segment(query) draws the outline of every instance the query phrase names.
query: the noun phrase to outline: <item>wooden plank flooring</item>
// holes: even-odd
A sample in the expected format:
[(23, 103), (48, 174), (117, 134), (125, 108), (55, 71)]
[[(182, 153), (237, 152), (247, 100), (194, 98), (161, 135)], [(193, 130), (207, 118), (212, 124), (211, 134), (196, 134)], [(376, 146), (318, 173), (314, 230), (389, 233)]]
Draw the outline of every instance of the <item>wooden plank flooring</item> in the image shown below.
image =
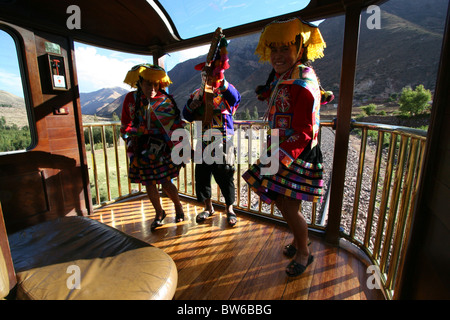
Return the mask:
[(381, 290), (369, 290), (366, 284), (367, 278), (366, 265), (351, 253), (344, 249), (328, 245), (320, 237), (310, 236), (312, 242), (311, 246), (315, 259), (304, 274), (296, 278), (286, 276), (285, 269), (289, 261), (282, 253), (283, 246), (291, 242), (292, 236), (285, 226), (242, 214), (236, 226), (231, 229), (227, 224), (225, 215), (222, 210), (216, 208), (216, 213), (202, 224), (196, 223), (195, 217), (204, 208), (193, 201), (183, 201), (186, 221), (176, 224), (173, 203), (167, 198), (162, 198), (162, 203), (167, 215), (164, 226), (153, 232), (150, 231), (150, 225), (154, 218), (155, 212), (146, 195), (114, 204), (99, 209), (90, 217), (147, 242), (165, 251), (176, 263), (178, 271), (178, 286), (174, 299), (191, 300), (312, 300), (341, 300), (345, 299), (366, 300), (384, 299)]

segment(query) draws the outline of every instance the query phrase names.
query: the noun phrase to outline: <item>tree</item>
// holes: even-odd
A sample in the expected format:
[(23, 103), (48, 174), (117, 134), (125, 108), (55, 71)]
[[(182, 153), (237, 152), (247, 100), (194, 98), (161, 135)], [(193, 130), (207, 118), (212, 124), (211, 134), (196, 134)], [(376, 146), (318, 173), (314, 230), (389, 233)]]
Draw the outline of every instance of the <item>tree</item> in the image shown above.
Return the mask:
[(6, 127), (6, 120), (4, 116), (1, 116), (0, 121), (0, 129), (2, 129)]
[(377, 107), (374, 103), (370, 104), (366, 106), (361, 107), (362, 111), (363, 109), (365, 113), (370, 116), (370, 115), (374, 115), (376, 113), (375, 111)]
[(402, 113), (411, 115), (412, 116), (420, 114), (425, 110), (428, 104), (431, 99), (431, 94), (430, 90), (425, 89), (423, 85), (418, 85), (414, 90), (410, 87), (403, 88), (399, 101), (400, 106), (399, 109)]
[(258, 110), (256, 105), (254, 108), (253, 114), (253, 118), (254, 120), (258, 120), (259, 119), (259, 115)]
[(243, 114), (242, 116), (241, 114), (241, 119), (244, 120), (250, 120), (251, 118), (249, 109), (245, 109), (245, 110)]

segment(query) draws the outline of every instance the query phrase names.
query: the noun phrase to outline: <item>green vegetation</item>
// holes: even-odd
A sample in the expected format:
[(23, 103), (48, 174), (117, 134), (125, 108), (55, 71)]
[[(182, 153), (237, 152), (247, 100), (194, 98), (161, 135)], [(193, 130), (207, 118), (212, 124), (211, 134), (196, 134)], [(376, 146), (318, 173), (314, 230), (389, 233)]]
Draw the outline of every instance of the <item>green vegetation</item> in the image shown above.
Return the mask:
[[(397, 125), (414, 128), (426, 131), (428, 130), (428, 125), (423, 125), (424, 121), (430, 116), (426, 113), (429, 109), (429, 103), (431, 99), (431, 94), (430, 90), (425, 89), (423, 85), (418, 85), (414, 90), (410, 87), (403, 88), (401, 93), (392, 93), (387, 101), (391, 106), (376, 105), (372, 103), (368, 105), (360, 107), (360, 113), (354, 118), (358, 121), (364, 122), (364, 118), (370, 116), (387, 116), (386, 110), (390, 108), (390, 114), (397, 119), (393, 122)], [(374, 130), (368, 130), (367, 134), (370, 141), (375, 142), (378, 140), (378, 132)], [(390, 133), (384, 135), (383, 140), (383, 146), (385, 147), (389, 145), (390, 137)], [(361, 138), (362, 133), (362, 129), (353, 129), (352, 133)], [(393, 108), (392, 105), (393, 102), (398, 102), (397, 106)], [(383, 122), (383, 118), (379, 117), (380, 122)], [(383, 107), (385, 110), (377, 110)], [(387, 124), (391, 124), (388, 119)]]
[(369, 104), (369, 105), (361, 107), (362, 110), (368, 115), (372, 115), (376, 114), (375, 109), (376, 111), (377, 106), (374, 104)]
[(401, 95), (399, 99), (399, 106), (400, 104), (399, 110), (403, 113), (411, 116), (415, 116), (423, 113), (427, 108), (431, 99), (431, 94), (430, 90), (425, 89), (423, 85), (418, 85), (413, 91), (412, 88), (408, 87), (403, 88)]
[(7, 125), (6, 120), (3, 115), (0, 119), (0, 152), (23, 150), (30, 146), (31, 142), (31, 137), (29, 127), (27, 126), (20, 128), (15, 124)]
[(117, 172), (115, 160), (115, 150), (112, 146), (106, 150), (107, 163), (109, 169), (107, 174), (105, 167), (105, 155), (102, 150), (95, 150), (95, 160), (100, 199), (98, 200), (96, 196), (95, 185), (94, 167), (93, 163), (94, 155), (89, 151), (87, 156), (89, 171), (89, 178), (93, 203), (97, 204), (108, 200), (108, 193), (106, 180), (108, 175), (110, 187), (111, 197), (113, 199), (119, 196), (119, 178), (122, 194), (128, 194), (128, 180), (126, 159), (126, 155), (123, 149), (119, 148), (118, 152), (119, 162), (119, 171)]
[(259, 115), (257, 107), (255, 105), (253, 112), (250, 112), (250, 110), (246, 108), (244, 112), (236, 113), (235, 115), (235, 119), (238, 120), (257, 120), (259, 119)]
[[(103, 148), (102, 141), (102, 127), (92, 127), (92, 134), (94, 149), (95, 150)], [(105, 126), (105, 142), (108, 147), (112, 146), (114, 142), (114, 135), (113, 130), (111, 126)], [(91, 150), (89, 135), (89, 130), (85, 129), (84, 132), (84, 137), (86, 144), (86, 150), (89, 151)], [(120, 139), (120, 129), (117, 125), (116, 130), (116, 135), (117, 139)], [(112, 121), (119, 121), (118, 115), (113, 114)]]

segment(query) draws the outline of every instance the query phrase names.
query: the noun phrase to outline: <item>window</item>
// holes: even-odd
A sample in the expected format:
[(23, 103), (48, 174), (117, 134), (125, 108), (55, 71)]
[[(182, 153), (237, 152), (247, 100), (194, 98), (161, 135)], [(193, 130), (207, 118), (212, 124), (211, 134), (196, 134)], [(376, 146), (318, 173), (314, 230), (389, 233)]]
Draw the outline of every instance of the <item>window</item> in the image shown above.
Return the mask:
[(22, 80), (19, 58), (20, 52), (12, 35), (5, 31), (0, 29), (0, 124), (0, 153), (11, 152), (25, 150), (31, 146), (32, 140), (29, 118)]
[(187, 1), (173, 0), (159, 0), (161, 4), (170, 16), (180, 36), (184, 39), (186, 39), (210, 32), (214, 32), (217, 27), (228, 28), (238, 25), (248, 23), (300, 10), (304, 8), (309, 4), (310, 0), (295, 0), (289, 1), (267, 0), (263, 1), (259, 0), (250, 0), (246, 1), (232, 0), (226, 1), (214, 0), (210, 1), (198, 0)]

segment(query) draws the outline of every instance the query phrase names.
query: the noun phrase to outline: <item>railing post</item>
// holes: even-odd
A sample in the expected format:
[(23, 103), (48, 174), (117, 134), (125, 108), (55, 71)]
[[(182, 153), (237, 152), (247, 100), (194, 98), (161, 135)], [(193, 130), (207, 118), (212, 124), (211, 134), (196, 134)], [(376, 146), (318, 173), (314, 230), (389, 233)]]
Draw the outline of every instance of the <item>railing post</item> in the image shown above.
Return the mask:
[(339, 97), (337, 113), (337, 122), (332, 175), (332, 179), (330, 191), (330, 199), (328, 219), (326, 230), (326, 240), (330, 243), (337, 244), (339, 240), (339, 234), (345, 175), (347, 159), (349, 137), (355, 75), (359, 33), (361, 6), (358, 4), (351, 4), (346, 8), (344, 40), (343, 47), (343, 55), (341, 69), (341, 75)]

